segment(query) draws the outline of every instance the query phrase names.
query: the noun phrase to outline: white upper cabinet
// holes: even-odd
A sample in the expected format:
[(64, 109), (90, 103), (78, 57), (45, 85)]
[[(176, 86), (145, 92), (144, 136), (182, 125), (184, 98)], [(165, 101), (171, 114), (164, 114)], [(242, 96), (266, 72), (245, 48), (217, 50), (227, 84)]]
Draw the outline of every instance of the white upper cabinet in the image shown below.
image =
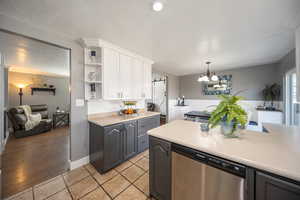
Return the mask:
[(143, 86), (144, 82), (143, 81), (144, 77), (143, 62), (139, 59), (133, 59), (133, 76), (132, 80), (133, 88), (133, 98), (136, 99), (142, 99), (143, 97), (143, 91), (144, 87)]
[(121, 99), (132, 99), (133, 97), (133, 88), (132, 90), (133, 85), (132, 81), (131, 81), (133, 77), (132, 76), (132, 61), (133, 59), (129, 56), (122, 54), (120, 54), (120, 64), (119, 69), (120, 69), (119, 73), (120, 87), (121, 95)]
[(119, 62), (120, 58), (119, 57), (119, 53), (111, 49), (107, 48), (103, 48), (103, 99), (112, 100), (121, 98), (120, 82), (119, 75)]
[[(130, 100), (147, 99), (151, 98), (152, 94), (152, 67), (153, 61), (143, 57), (124, 49), (99, 39), (82, 39), (82, 42), (85, 48), (86, 49), (95, 51), (97, 50), (98, 59), (95, 64), (93, 63), (92, 67), (96, 69), (101, 69), (101, 77), (99, 77), (99, 81), (95, 81), (96, 86), (101, 88), (96, 88), (97, 91), (102, 91), (102, 95), (97, 95), (97, 97), (100, 96), (105, 100)], [(90, 80), (86, 85), (86, 94), (90, 89), (89, 88)], [(92, 63), (86, 63), (86, 66), (90, 66)], [(89, 52), (85, 57), (90, 58)], [(102, 54), (99, 54), (100, 50), (98, 48), (102, 50)], [(85, 75), (88, 76), (89, 72)]]
[(151, 99), (152, 97), (152, 64), (148, 62), (144, 62), (143, 65), (143, 71), (144, 69), (143, 76), (143, 89), (144, 93), (143, 94), (143, 98), (147, 99)]

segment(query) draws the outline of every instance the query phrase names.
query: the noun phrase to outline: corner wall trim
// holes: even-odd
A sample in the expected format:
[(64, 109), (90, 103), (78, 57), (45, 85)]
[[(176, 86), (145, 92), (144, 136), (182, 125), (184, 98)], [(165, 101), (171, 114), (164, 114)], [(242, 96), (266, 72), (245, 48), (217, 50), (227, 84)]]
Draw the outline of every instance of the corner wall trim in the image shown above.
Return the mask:
[(80, 167), (84, 165), (89, 163), (90, 159), (89, 160), (89, 156), (85, 156), (87, 157), (84, 157), (80, 159), (73, 161), (69, 161), (70, 163), (70, 170), (72, 170)]

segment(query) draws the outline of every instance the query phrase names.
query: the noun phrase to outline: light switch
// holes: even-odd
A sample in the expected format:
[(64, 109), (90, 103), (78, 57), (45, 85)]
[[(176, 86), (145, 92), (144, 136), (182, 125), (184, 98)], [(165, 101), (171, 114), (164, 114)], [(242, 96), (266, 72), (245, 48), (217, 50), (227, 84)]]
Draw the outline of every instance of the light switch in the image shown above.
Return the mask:
[(83, 107), (84, 105), (85, 104), (83, 99), (76, 99), (76, 106), (79, 107)]

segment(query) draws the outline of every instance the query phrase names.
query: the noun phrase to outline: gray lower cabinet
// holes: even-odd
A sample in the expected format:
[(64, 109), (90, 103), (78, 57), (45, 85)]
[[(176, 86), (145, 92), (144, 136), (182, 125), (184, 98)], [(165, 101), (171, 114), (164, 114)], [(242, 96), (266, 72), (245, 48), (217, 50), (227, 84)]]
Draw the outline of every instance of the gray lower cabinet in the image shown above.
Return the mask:
[(90, 128), (90, 162), (99, 172), (103, 173), (107, 171), (113, 167), (119, 164), (123, 161), (123, 140), (124, 126), (123, 124), (119, 124), (111, 126), (104, 127), (97, 125), (91, 122), (89, 126)]
[(256, 200), (300, 200), (300, 185), (280, 179), (264, 173), (260, 172), (256, 172)]
[(149, 138), (147, 132), (148, 131), (159, 126), (160, 124), (160, 116), (152, 116), (154, 117), (150, 117), (138, 120), (138, 152), (141, 152), (149, 148)]
[(149, 145), (149, 141), (147, 131), (151, 129), (159, 126), (159, 115), (155, 116), (126, 122), (108, 126), (101, 126), (90, 122), (90, 162), (100, 173), (104, 173), (118, 165), (134, 156), (138, 153), (148, 149)]
[(171, 200), (171, 147), (171, 143), (154, 137), (150, 136), (149, 151), (150, 161), (149, 165), (150, 169), (149, 168), (150, 186), (150, 195), (158, 200)]
[(137, 142), (137, 121), (133, 121), (125, 123), (125, 128), (123, 140), (124, 144), (123, 148), (124, 152), (124, 159), (126, 160), (134, 156), (138, 152), (137, 149), (138, 149)]
[(124, 126), (123, 124), (119, 124), (117, 125), (110, 126), (104, 128), (104, 152), (105, 150), (104, 159), (104, 170), (107, 170), (114, 166), (118, 165), (119, 164), (123, 161), (123, 142), (125, 130), (124, 131)]

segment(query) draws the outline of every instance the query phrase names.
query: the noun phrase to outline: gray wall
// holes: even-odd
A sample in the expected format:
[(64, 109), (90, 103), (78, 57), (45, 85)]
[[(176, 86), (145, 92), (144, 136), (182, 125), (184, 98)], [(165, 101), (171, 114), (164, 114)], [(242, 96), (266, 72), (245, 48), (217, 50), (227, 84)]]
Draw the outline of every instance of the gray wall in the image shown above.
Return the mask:
[(45, 30), (28, 23), (22, 22), (12, 18), (0, 14), (0, 29), (3, 29), (18, 33), (35, 38), (41, 40), (60, 45), (72, 49), (71, 62), (71, 127), (70, 146), (71, 144), (70, 159), (74, 161), (84, 157), (88, 155), (89, 151), (89, 138), (88, 134), (87, 111), (86, 106), (80, 107), (75, 106), (75, 99), (84, 99), (84, 91), (83, 76), (84, 72), (83, 61), (83, 50), (81, 46), (75, 41), (67, 36), (52, 32), (49, 30)]
[(282, 81), (284, 77), (286, 72), (287, 72), (295, 68), (296, 66), (296, 50), (294, 49), (291, 51), (279, 61), (279, 76), (282, 77)]
[[(57, 106), (61, 109), (69, 111), (70, 107), (69, 81), (69, 77), (60, 77), (46, 76), (29, 74), (13, 72), (9, 72), (8, 80), (9, 86), (9, 107), (19, 106), (19, 88), (16, 87), (16, 84), (21, 83), (31, 84), (23, 89), (23, 104), (32, 105), (43, 104), (47, 104), (50, 118), (55, 111)], [(37, 84), (35, 81), (41, 81), (41, 83), (45, 83), (49, 85), (54, 85), (56, 88), (56, 93), (55, 97), (52, 93), (46, 92), (37, 92), (33, 95), (31, 95), (31, 86)]]
[[(254, 66), (255, 67), (240, 68), (218, 72), (216, 74), (223, 75), (232, 75), (232, 81), (233, 93), (238, 91), (247, 89), (248, 90), (244, 92), (240, 94), (248, 100), (263, 100), (262, 96), (261, 91), (266, 84), (278, 83), (279, 84), (281, 83), (280, 78), (278, 72), (278, 64), (268, 64), (270, 65)], [(217, 99), (217, 96), (213, 95), (204, 95), (203, 90), (203, 84), (198, 82), (197, 80), (200, 74), (195, 74), (191, 75), (180, 76), (180, 96), (184, 95), (188, 99)]]
[(169, 99), (177, 99), (179, 95), (179, 87), (180, 89), (179, 82), (179, 77), (174, 75), (169, 74), (168, 76), (169, 84)]

